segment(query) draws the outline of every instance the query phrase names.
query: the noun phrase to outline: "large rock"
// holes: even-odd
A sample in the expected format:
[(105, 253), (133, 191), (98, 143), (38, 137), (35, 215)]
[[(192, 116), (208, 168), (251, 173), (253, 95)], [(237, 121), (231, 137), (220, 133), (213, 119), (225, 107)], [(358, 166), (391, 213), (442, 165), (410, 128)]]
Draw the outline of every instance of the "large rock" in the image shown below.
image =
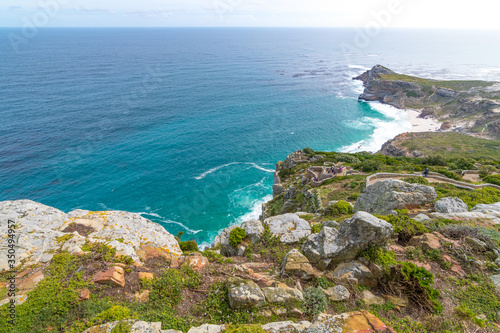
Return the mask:
[(398, 180), (388, 179), (379, 181), (367, 187), (364, 192), (360, 194), (355, 204), (354, 211), (365, 211), (374, 214), (385, 215), (394, 213), (395, 209), (404, 209), (415, 208), (422, 205), (433, 203), (437, 197), (437, 193), (433, 187), (417, 184), (411, 184)]
[(303, 238), (309, 236), (311, 233), (311, 228), (309, 223), (305, 220), (299, 217), (295, 214), (287, 213), (289, 214), (285, 214), (271, 217), (265, 219), (264, 224), (269, 227), (270, 231), (273, 235), (278, 236), (283, 243), (294, 243), (299, 241)]
[(373, 287), (377, 285), (377, 280), (374, 276), (369, 268), (365, 265), (358, 261), (352, 261), (350, 262), (342, 263), (336, 267), (333, 271), (328, 273), (327, 277), (337, 282), (345, 283), (350, 282), (354, 284), (360, 285), (364, 285)]
[(324, 290), (323, 290), (325, 294), (330, 300), (335, 301), (345, 301), (349, 299), (350, 297), (350, 293), (348, 289), (341, 285), (337, 285)]
[[(169, 332), (168, 330), (166, 331), (161, 330), (162, 322), (150, 322), (131, 320), (127, 320), (128, 324), (131, 325), (129, 332), (132, 333), (160, 333)], [(94, 326), (84, 331), (83, 333), (112, 333), (113, 329), (117, 326), (120, 321), (111, 322), (96, 326)], [(177, 330), (173, 332), (178, 332)]]
[(124, 287), (126, 282), (125, 279), (125, 271), (122, 267), (114, 266), (109, 268), (105, 271), (98, 272), (93, 278), (93, 282), (101, 284), (105, 284), (113, 286)]
[(221, 245), (221, 254), (227, 256), (239, 256), (243, 255), (245, 250), (245, 245), (241, 244), (236, 247), (229, 244), (230, 236), (231, 231), (236, 228), (239, 227), (245, 230), (247, 237), (249, 237), (252, 243), (255, 243), (259, 241), (261, 236), (264, 231), (264, 228), (262, 224), (259, 220), (251, 220), (243, 222), (240, 226), (236, 225), (230, 226), (222, 230), (219, 235), (215, 238), (213, 246)]
[(447, 197), (439, 200), (435, 203), (434, 207), (437, 212), (442, 213), (455, 213), (466, 212), (468, 211), (468, 207), (462, 200), (457, 197)]
[(229, 291), (228, 297), (231, 308), (236, 309), (256, 307), (261, 305), (265, 303), (265, 298), (264, 294), (258, 285), (252, 281), (248, 280), (245, 281), (236, 279), (237, 280), (232, 281), (230, 286)]
[(286, 287), (288, 286), (282, 286), (278, 287), (273, 287), (263, 288), (262, 290), (266, 298), (267, 302), (275, 304), (276, 303), (281, 304), (285, 303), (290, 300), (298, 300), (302, 301), (304, 299), (302, 292), (297, 289)]
[(311, 323), (308, 321), (302, 321), (298, 323), (295, 323), (291, 321), (284, 321), (282, 322), (275, 322), (266, 324), (262, 326), (262, 329), (269, 333), (283, 333), (298, 332), (298, 333), (302, 332), (311, 326)]
[[(48, 262), (52, 257), (54, 252), (61, 248), (72, 253), (82, 252), (81, 247), (85, 242), (104, 242), (117, 249), (117, 255), (127, 255), (138, 262), (150, 256), (164, 256), (169, 258), (181, 256), (182, 252), (174, 236), (169, 233), (160, 225), (142, 217), (139, 214), (119, 211), (92, 212), (81, 210), (76, 210), (67, 214), (57, 209), (30, 200), (0, 201), (0, 232), (5, 235), (8, 233), (6, 221), (11, 220), (16, 223), (15, 236), (17, 245), (16, 252), (16, 261), (29, 265), (41, 262)], [(6, 256), (0, 256), (0, 271), (9, 269)], [(5, 253), (8, 244), (6, 238), (0, 236), (0, 252)]]
[(241, 228), (245, 230), (247, 237), (250, 237), (251, 242), (254, 243), (258, 242), (260, 240), (260, 236), (264, 233), (264, 228), (260, 220), (248, 220), (250, 221), (246, 221), (241, 224)]
[(496, 202), (498, 203), (488, 204), (479, 204), (474, 207), (471, 211), (476, 212), (488, 213), (493, 214), (500, 214), (500, 202)]
[(303, 246), (302, 251), (312, 264), (317, 264), (320, 269), (325, 269), (331, 263), (337, 263), (354, 259), (359, 251), (367, 248), (373, 245), (382, 245), (390, 238), (393, 233), (393, 229), (392, 225), (368, 213), (360, 211), (356, 213), (353, 217), (344, 221), (338, 230), (336, 229), (324, 226), (319, 233), (310, 235)]
[(285, 257), (281, 270), (281, 275), (286, 274), (294, 274), (298, 275), (302, 278), (307, 280), (312, 278), (312, 277), (320, 275), (320, 272), (313, 268), (308, 259), (301, 253), (297, 249), (293, 249), (289, 251)]
[(362, 310), (358, 311), (350, 312), (337, 315), (322, 313), (318, 316), (316, 320), (309, 328), (304, 331), (307, 333), (322, 333), (326, 332), (337, 333), (361, 333), (359, 332), (368, 333), (396, 333), (393, 329), (387, 326), (376, 317), (367, 311)]
[(198, 327), (193, 327), (189, 329), (188, 333), (220, 333), (224, 331), (225, 327), (225, 325), (218, 325), (204, 324)]

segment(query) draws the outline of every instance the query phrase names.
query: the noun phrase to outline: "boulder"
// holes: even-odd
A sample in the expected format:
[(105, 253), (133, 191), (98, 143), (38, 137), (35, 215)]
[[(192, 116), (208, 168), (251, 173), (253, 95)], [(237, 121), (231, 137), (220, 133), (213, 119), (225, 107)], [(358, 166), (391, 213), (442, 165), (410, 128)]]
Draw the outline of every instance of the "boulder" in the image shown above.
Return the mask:
[(367, 311), (362, 310), (360, 311), (356, 311), (335, 315), (323, 313), (319, 314), (314, 323), (309, 328), (304, 331), (307, 333), (318, 333), (322, 332), (343, 333), (353, 333), (357, 332), (370, 333), (396, 333), (393, 329), (387, 326), (375, 316)]
[(359, 211), (351, 218), (344, 221), (338, 230), (333, 228), (323, 226), (319, 233), (310, 235), (302, 247), (302, 251), (312, 264), (316, 264), (319, 268), (324, 270), (331, 263), (336, 263), (354, 259), (359, 251), (363, 250), (371, 246), (382, 245), (390, 238), (393, 233), (393, 228), (391, 224), (368, 213)]
[[(81, 210), (75, 210), (67, 214), (57, 209), (30, 200), (0, 201), (0, 221), (12, 220), (16, 223), (17, 241), (16, 262), (30, 265), (49, 261), (55, 252), (61, 248), (72, 253), (82, 253), (81, 246), (86, 242), (105, 242), (116, 249), (118, 255), (128, 255), (136, 262), (140, 262), (150, 256), (164, 256), (169, 258), (181, 256), (182, 252), (174, 236), (169, 233), (160, 225), (144, 218), (140, 214), (118, 211), (92, 212)], [(6, 255), (0, 258), (0, 271), (8, 269)], [(7, 247), (7, 239), (0, 236), (0, 252), (4, 252)], [(0, 224), (1, 232), (7, 234), (7, 223)]]
[(262, 224), (259, 220), (250, 220), (243, 222), (240, 226), (236, 225), (233, 225), (226, 228), (221, 231), (214, 241), (214, 246), (221, 245), (221, 254), (225, 256), (243, 256), (245, 249), (245, 245), (241, 244), (235, 247), (229, 244), (230, 236), (231, 231), (236, 228), (239, 227), (245, 230), (247, 237), (249, 237), (252, 243), (258, 242), (262, 233), (264, 232), (264, 228)]
[(474, 207), (473, 207), (471, 211), (478, 212), (487, 213), (500, 214), (500, 202), (496, 202), (498, 203), (488, 204), (479, 204)]
[(266, 324), (262, 326), (262, 329), (269, 333), (280, 333), (299, 332), (297, 333), (303, 332), (303, 331), (311, 326), (311, 323), (307, 321), (302, 321), (298, 323), (295, 323), (291, 321), (285, 321), (281, 322), (275, 322)]
[(394, 213), (396, 209), (409, 209), (418, 207), (422, 205), (433, 203), (437, 197), (437, 193), (433, 187), (417, 184), (412, 184), (393, 179), (385, 179), (377, 182), (367, 187), (363, 193), (361, 193), (356, 202), (354, 209), (355, 212), (364, 211), (374, 214), (386, 215)]
[(331, 272), (327, 273), (326, 277), (334, 281), (342, 283), (346, 283), (350, 282), (359, 285), (364, 285), (372, 287), (376, 286), (378, 283), (377, 279), (374, 276), (369, 268), (365, 265), (358, 261), (351, 261), (339, 265)]
[(295, 274), (299, 275), (302, 279), (311, 279), (312, 277), (320, 275), (320, 272), (313, 268), (308, 259), (301, 253), (296, 249), (292, 249), (285, 257), (281, 269), (281, 275), (286, 273), (291, 274)]
[[(126, 320), (131, 326), (129, 332), (132, 333), (164, 333), (170, 331), (162, 331), (161, 328), (162, 322), (150, 322), (131, 320)], [(113, 329), (117, 326), (120, 321), (116, 321), (112, 322), (106, 323), (105, 324), (92, 327), (84, 331), (83, 333), (112, 333)], [(173, 332), (178, 332), (177, 330)]]
[(337, 285), (324, 290), (323, 290), (325, 294), (330, 300), (335, 301), (345, 301), (349, 299), (350, 297), (350, 293), (348, 289), (341, 285)]
[(369, 306), (372, 305), (381, 305), (385, 304), (385, 299), (382, 297), (377, 296), (372, 293), (372, 292), (368, 290), (364, 290), (361, 295), (361, 299), (365, 302), (365, 304)]
[(413, 217), (413, 219), (420, 222), (431, 221), (432, 219), (428, 216), (424, 214), (420, 213), (422, 214), (418, 214), (417, 216)]
[(113, 286), (124, 287), (125, 285), (125, 275), (124, 277), (125, 272), (123, 268), (117, 266), (113, 266), (104, 271), (99, 272), (94, 276), (93, 281), (94, 283), (105, 284)]
[(437, 212), (442, 213), (453, 213), (468, 212), (468, 207), (462, 200), (457, 197), (447, 197), (439, 200), (435, 203), (434, 207)]
[(220, 333), (224, 331), (225, 327), (224, 325), (217, 325), (205, 324), (198, 327), (193, 327), (189, 329), (188, 333)]
[(236, 309), (256, 307), (264, 304), (265, 300), (265, 295), (257, 284), (252, 281), (248, 280), (244, 281), (242, 280), (236, 279), (233, 281), (231, 281), (229, 291), (228, 297), (231, 308)]
[(251, 220), (244, 222), (240, 225), (245, 231), (248, 238), (249, 236), (252, 243), (257, 243), (260, 239), (260, 237), (264, 231), (264, 228), (260, 220)]
[(275, 304), (281, 304), (285, 303), (290, 300), (304, 300), (302, 292), (297, 289), (291, 288), (284, 285), (278, 287), (271, 287), (263, 288), (262, 291), (264, 294), (267, 302)]
[(420, 247), (425, 251), (436, 250), (441, 248), (441, 245), (440, 240), (438, 236), (432, 233), (427, 233), (419, 236), (415, 236), (411, 238), (408, 244), (410, 246)]
[(268, 218), (264, 220), (264, 224), (268, 226), (272, 234), (279, 237), (281, 242), (286, 243), (295, 243), (299, 241), (303, 238), (309, 236), (311, 233), (311, 228), (309, 223), (305, 220), (299, 217), (295, 214), (288, 213), (288, 214), (279, 215)]

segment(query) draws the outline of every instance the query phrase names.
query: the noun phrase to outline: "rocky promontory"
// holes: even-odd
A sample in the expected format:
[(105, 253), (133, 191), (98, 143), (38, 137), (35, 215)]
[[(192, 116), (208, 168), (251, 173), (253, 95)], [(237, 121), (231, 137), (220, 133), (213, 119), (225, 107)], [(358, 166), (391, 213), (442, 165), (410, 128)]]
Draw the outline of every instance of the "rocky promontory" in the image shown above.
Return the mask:
[(378, 101), (399, 108), (407, 108), (419, 110), (423, 118), (429, 116), (437, 119), (443, 123), (441, 129), (446, 131), (453, 130), (487, 138), (500, 138), (500, 83), (483, 81), (448, 81), (428, 79), (396, 73), (385, 67), (378, 65), (353, 79), (362, 81), (365, 89), (358, 99), (368, 101)]

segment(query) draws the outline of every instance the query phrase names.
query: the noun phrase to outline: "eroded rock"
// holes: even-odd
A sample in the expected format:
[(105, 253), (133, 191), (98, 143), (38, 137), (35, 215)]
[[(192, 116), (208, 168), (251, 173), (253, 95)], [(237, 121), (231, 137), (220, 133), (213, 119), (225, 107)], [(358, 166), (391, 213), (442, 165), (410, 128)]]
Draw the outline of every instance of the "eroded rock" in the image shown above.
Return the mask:
[(272, 234), (278, 236), (281, 242), (286, 243), (294, 243), (299, 241), (303, 238), (309, 236), (311, 233), (311, 228), (309, 223), (295, 214), (288, 213), (288, 214), (279, 215), (271, 217), (265, 219), (264, 224), (268, 226)]
[(462, 200), (457, 197), (447, 197), (439, 200), (435, 203), (434, 207), (437, 212), (442, 213), (455, 213), (468, 212), (468, 207)]

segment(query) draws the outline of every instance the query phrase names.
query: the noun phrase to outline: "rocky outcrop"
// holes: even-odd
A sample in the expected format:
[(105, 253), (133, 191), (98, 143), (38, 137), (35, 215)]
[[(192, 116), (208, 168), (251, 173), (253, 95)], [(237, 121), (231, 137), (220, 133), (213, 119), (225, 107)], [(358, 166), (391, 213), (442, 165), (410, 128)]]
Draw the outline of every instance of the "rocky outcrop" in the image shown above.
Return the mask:
[(496, 202), (498, 203), (488, 204), (479, 204), (474, 207), (471, 211), (476, 212), (485, 213), (496, 214), (500, 214), (500, 202)]
[(363, 193), (361, 193), (356, 202), (354, 211), (365, 211), (374, 214), (386, 215), (395, 213), (395, 209), (404, 209), (415, 208), (427, 204), (433, 203), (437, 197), (437, 193), (433, 187), (417, 184), (412, 184), (404, 182), (400, 180), (389, 179), (379, 181), (367, 187)]
[(353, 217), (344, 221), (338, 230), (333, 228), (323, 226), (319, 233), (309, 236), (303, 246), (302, 251), (312, 264), (316, 264), (319, 268), (324, 270), (331, 263), (337, 263), (354, 259), (359, 251), (367, 248), (372, 245), (379, 245), (383, 244), (390, 238), (393, 233), (393, 229), (392, 225), (368, 213), (359, 211)]
[(302, 321), (298, 323), (295, 323), (291, 321), (285, 321), (283, 322), (279, 322), (269, 323), (262, 326), (263, 330), (269, 333), (282, 333), (297, 332), (299, 333), (304, 331), (312, 325), (309, 321)]
[(379, 283), (369, 268), (365, 265), (358, 261), (352, 261), (350, 262), (342, 263), (337, 266), (334, 271), (327, 274), (327, 277), (339, 283), (349, 283), (357, 285), (363, 285), (367, 286), (374, 287)]
[(468, 212), (468, 206), (460, 199), (456, 197), (450, 198), (452, 197), (447, 197), (439, 200), (435, 203), (434, 207), (437, 212), (442, 213), (453, 213)]
[(232, 281), (231, 280), (228, 297), (231, 308), (236, 309), (248, 308), (257, 307), (265, 303), (266, 298), (264, 294), (260, 288), (255, 282), (248, 280), (239, 280), (237, 279)]
[(330, 300), (335, 301), (345, 301), (349, 299), (350, 297), (350, 293), (348, 289), (341, 285), (337, 285), (324, 290), (323, 290), (325, 294)]
[(280, 238), (280, 241), (284, 243), (295, 243), (299, 241), (303, 238), (309, 236), (311, 233), (311, 228), (309, 223), (295, 214), (288, 213), (288, 214), (279, 215), (268, 218), (264, 220), (264, 224), (268, 226), (272, 234)]
[(290, 288), (285, 285), (281, 284), (280, 286), (276, 287), (267, 287), (262, 289), (265, 296), (267, 302), (273, 304), (284, 304), (291, 300), (296, 300), (303, 301), (303, 296), (302, 292), (294, 288)]
[(261, 236), (264, 231), (264, 228), (262, 224), (259, 220), (251, 220), (243, 222), (240, 226), (236, 225), (233, 225), (226, 228), (221, 231), (214, 241), (214, 246), (221, 245), (221, 254), (227, 256), (242, 256), (245, 250), (245, 246), (241, 244), (236, 247), (233, 246), (229, 243), (231, 231), (236, 228), (239, 227), (245, 230), (247, 237), (249, 237), (251, 242), (255, 243), (259, 241)]
[(296, 249), (292, 249), (285, 257), (284, 261), (281, 268), (281, 275), (286, 274), (297, 275), (306, 280), (313, 278), (315, 276), (319, 276), (320, 274), (317, 270), (313, 268), (308, 259), (301, 253)]
[(370, 333), (395, 333), (394, 330), (386, 325), (376, 317), (367, 311), (362, 310), (358, 311), (350, 312), (337, 315), (327, 314), (323, 313), (319, 315), (313, 324), (309, 328), (304, 331), (307, 333), (340, 332), (351, 333), (357, 332)]
[[(16, 253), (18, 263), (22, 262), (27, 265), (50, 261), (55, 251), (61, 248), (72, 253), (78, 253), (83, 252), (81, 248), (86, 242), (104, 242), (117, 249), (117, 254), (130, 256), (135, 262), (140, 262), (149, 257), (162, 256), (170, 258), (180, 256), (182, 252), (176, 239), (161, 226), (135, 213), (116, 211), (93, 212), (82, 210), (76, 210), (67, 214), (57, 209), (30, 200), (0, 201), (0, 227), (3, 234), (7, 234), (7, 220), (15, 221), (17, 246)], [(0, 271), (7, 270), (8, 266), (6, 256), (1, 256), (0, 261)], [(0, 237), (0, 252), (5, 252), (7, 248), (7, 238)]]

